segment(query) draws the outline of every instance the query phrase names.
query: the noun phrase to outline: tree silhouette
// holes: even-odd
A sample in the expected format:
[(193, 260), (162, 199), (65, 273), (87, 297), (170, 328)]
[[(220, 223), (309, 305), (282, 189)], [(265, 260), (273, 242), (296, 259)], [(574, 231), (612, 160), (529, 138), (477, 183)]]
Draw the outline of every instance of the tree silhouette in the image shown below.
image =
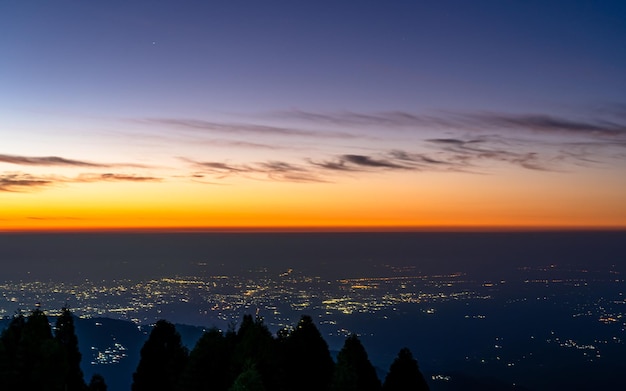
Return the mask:
[(248, 365), (254, 365), (261, 377), (265, 388), (273, 390), (279, 389), (278, 363), (278, 358), (276, 350), (276, 342), (267, 327), (264, 323), (262, 318), (258, 317), (254, 320), (251, 315), (244, 315), (242, 323), (236, 335), (236, 343), (233, 355), (233, 373), (243, 373)]
[(140, 360), (136, 371), (133, 375), (132, 391), (172, 391), (178, 383), (182, 372), (186, 364), (188, 354), (187, 350), (182, 344), (180, 335), (176, 330), (174, 325), (165, 320), (159, 320), (152, 330), (147, 340), (140, 351)]
[(380, 391), (381, 387), (380, 382), (363, 346), (357, 336), (353, 334), (347, 338), (341, 350), (338, 355), (332, 383), (331, 390), (336, 391)]
[(64, 376), (67, 368), (63, 350), (59, 343), (52, 336), (52, 332), (46, 315), (39, 309), (34, 309), (27, 318), (22, 330), (15, 357), (15, 366), (17, 375), (20, 380), (20, 386), (25, 389), (42, 390), (59, 390), (63, 389)]
[[(11, 360), (6, 350), (4, 342), (0, 338), (0, 384), (4, 384), (6, 386), (9, 381), (12, 375), (11, 370)], [(13, 386), (13, 384), (10, 385)]]
[(19, 345), (21, 340), (21, 336), (26, 323), (26, 319), (20, 310), (14, 316), (8, 326), (5, 328), (0, 336), (0, 383), (7, 389), (14, 389), (18, 387), (20, 379), (19, 368), (16, 358)]
[(101, 375), (97, 374), (94, 374), (91, 379), (88, 388), (89, 391), (107, 391), (107, 386), (104, 379)]
[(209, 390), (214, 391), (227, 391), (234, 379), (230, 371), (230, 364), (234, 342), (234, 335), (230, 334), (226, 336), (218, 329), (214, 328), (205, 332), (197, 342), (194, 348), (190, 353), (188, 363), (182, 376), (180, 386), (180, 390), (191, 391)]
[(55, 330), (55, 338), (59, 343), (63, 349), (65, 354), (67, 365), (67, 371), (65, 375), (65, 391), (81, 391), (86, 389), (86, 386), (81, 368), (80, 369), (81, 355), (78, 345), (78, 339), (75, 333), (74, 321), (73, 316), (69, 309), (63, 307), (61, 315), (57, 319)]
[(285, 382), (286, 389), (290, 390), (315, 391), (329, 390), (332, 379), (334, 364), (326, 342), (313, 322), (312, 317), (304, 315), (300, 320), (295, 329), (287, 335), (280, 336)]
[(265, 391), (266, 389), (263, 384), (262, 378), (259, 373), (255, 368), (254, 365), (251, 365), (241, 373), (235, 380), (233, 384), (229, 389), (229, 391)]
[(383, 385), (383, 391), (428, 391), (429, 388), (424, 377), (419, 369), (417, 361), (413, 357), (409, 349), (408, 348), (404, 348), (399, 351), (398, 355), (391, 365)]
[[(310, 316), (303, 316), (293, 330), (284, 329), (274, 338), (261, 318), (245, 315), (238, 331), (232, 326), (226, 334), (215, 328), (208, 330), (202, 335), (189, 356), (174, 325), (165, 320), (158, 320), (141, 350), (139, 363), (133, 376), (132, 391), (209, 391), (263, 391), (267, 390), (338, 391), (428, 391), (429, 387), (409, 349), (401, 349), (391, 366), (382, 386), (362, 344), (355, 334), (347, 338), (334, 364), (325, 341)], [(84, 383), (73, 316), (65, 307), (56, 322), (54, 337), (47, 317), (38, 307), (26, 317), (19, 311), (0, 335), (0, 390), (21, 389), (47, 391), (107, 391), (107, 385), (100, 374), (93, 375), (88, 386)]]

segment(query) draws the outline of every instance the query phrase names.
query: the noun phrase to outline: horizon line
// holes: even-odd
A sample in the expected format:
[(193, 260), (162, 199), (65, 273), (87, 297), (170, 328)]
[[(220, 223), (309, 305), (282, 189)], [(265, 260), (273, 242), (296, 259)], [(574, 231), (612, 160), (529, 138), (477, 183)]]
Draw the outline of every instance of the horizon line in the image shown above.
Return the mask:
[(125, 234), (174, 233), (270, 233), (412, 233), (427, 232), (456, 233), (477, 233), (554, 232), (626, 232), (626, 226), (509, 226), (499, 225), (471, 226), (466, 226), (256, 226), (248, 227), (244, 226), (210, 227), (104, 227), (40, 228), (18, 228), (0, 229), (0, 234), (53, 234), (60, 233), (64, 234), (97, 233)]

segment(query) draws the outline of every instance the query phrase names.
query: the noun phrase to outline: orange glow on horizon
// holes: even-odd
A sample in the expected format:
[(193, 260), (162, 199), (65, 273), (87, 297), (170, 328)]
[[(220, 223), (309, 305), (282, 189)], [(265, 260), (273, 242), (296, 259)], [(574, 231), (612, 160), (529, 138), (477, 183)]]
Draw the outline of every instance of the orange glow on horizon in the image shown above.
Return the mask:
[(79, 184), (56, 187), (33, 193), (0, 193), (0, 232), (198, 232), (395, 231), (517, 231), (542, 230), (626, 230), (626, 209), (620, 188), (610, 192), (602, 185), (582, 187), (571, 177), (542, 173), (544, 181), (536, 187), (537, 174), (531, 172), (517, 175), (518, 182), (509, 183), (496, 176), (459, 174), (422, 174), (420, 182), (407, 182), (401, 173), (370, 177), (367, 181), (347, 181), (343, 183), (301, 184), (274, 182), (237, 182), (227, 186), (215, 186), (179, 181), (168, 182)]
[(626, 231), (626, 226), (614, 225), (599, 225), (595, 226), (583, 225), (452, 225), (426, 225), (418, 226), (380, 225), (376, 226), (366, 225), (341, 225), (327, 226), (321, 225), (283, 226), (279, 225), (271, 226), (161, 226), (157, 225), (147, 226), (114, 226), (49, 225), (44, 227), (40, 226), (16, 226), (0, 228), (0, 233), (276, 233), (355, 232), (543, 232), (566, 231)]

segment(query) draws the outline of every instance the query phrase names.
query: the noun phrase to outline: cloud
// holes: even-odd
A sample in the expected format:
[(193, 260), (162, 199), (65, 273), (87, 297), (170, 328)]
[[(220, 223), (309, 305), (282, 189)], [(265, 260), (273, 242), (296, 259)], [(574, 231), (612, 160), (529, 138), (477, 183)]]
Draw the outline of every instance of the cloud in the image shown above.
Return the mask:
[(359, 171), (365, 169), (408, 169), (412, 168), (405, 165), (398, 164), (390, 160), (383, 158), (379, 158), (365, 155), (349, 154), (339, 155), (334, 161), (327, 161), (320, 163), (312, 163), (318, 166), (332, 170), (347, 171)]
[(22, 192), (40, 189), (40, 188), (51, 185), (54, 181), (49, 178), (32, 176), (33, 175), (22, 173), (4, 173), (0, 175), (0, 191), (5, 192)]
[(252, 179), (261, 179), (294, 182), (334, 182), (333, 178), (342, 173), (359, 172), (383, 172), (391, 170), (416, 170), (428, 166), (443, 166), (447, 163), (429, 157), (398, 150), (394, 150), (375, 156), (356, 154), (347, 154), (339, 155), (331, 159), (318, 161), (311, 158), (306, 158), (299, 164), (289, 162), (272, 160), (261, 162), (253, 162), (238, 164), (216, 161), (197, 161), (190, 159), (180, 158), (193, 166), (198, 172), (194, 174), (194, 177), (212, 176), (217, 179), (222, 179), (233, 176), (239, 176)]
[[(294, 110), (273, 113), (276, 117), (301, 120), (322, 125), (347, 126), (362, 129), (374, 129), (378, 132), (385, 131), (389, 138), (410, 135), (415, 138), (414, 152), (394, 151), (387, 153), (386, 160), (378, 162), (347, 155), (333, 160), (314, 163), (325, 169), (339, 171), (358, 171), (362, 168), (380, 163), (423, 170), (448, 170), (474, 172), (478, 166), (484, 166), (492, 162), (504, 162), (533, 170), (561, 170), (569, 164), (588, 165), (603, 161), (626, 158), (626, 121), (624, 106), (612, 106), (606, 115), (590, 114), (586, 117), (579, 113), (567, 116), (550, 115), (542, 113), (520, 114), (489, 112), (462, 113), (458, 112), (440, 112), (433, 115), (427, 115), (401, 111), (362, 113), (348, 111), (329, 113), (323, 113)], [(436, 131), (451, 136), (439, 138), (427, 138)], [(419, 140), (421, 134), (425, 139)]]
[(394, 111), (367, 113), (350, 112), (350, 111), (327, 113), (310, 112), (299, 110), (291, 110), (270, 113), (278, 118), (295, 119), (318, 124), (358, 127), (372, 127), (390, 130), (395, 129), (417, 129), (423, 131), (438, 129), (456, 130), (461, 132), (502, 131), (514, 130), (536, 134), (555, 134), (575, 136), (583, 136), (593, 138), (600, 137), (626, 138), (626, 125), (624, 116), (612, 115), (613, 120), (589, 118), (581, 120), (579, 116), (569, 118), (541, 113), (520, 114), (489, 112), (470, 113), (450, 112), (440, 113), (433, 115), (418, 114), (402, 111)]
[(193, 164), (199, 169), (205, 172), (227, 176), (233, 174), (245, 173), (254, 172), (255, 170), (248, 166), (244, 165), (234, 165), (222, 162), (205, 161), (203, 162), (194, 161), (189, 159), (182, 159)]
[(77, 177), (74, 181), (79, 182), (89, 182), (112, 181), (119, 181), (142, 182), (148, 182), (161, 181), (163, 178), (159, 178), (150, 176), (142, 176), (131, 174), (108, 173), (90, 174), (82, 174)]
[(37, 157), (14, 155), (0, 154), (0, 163), (5, 163), (18, 165), (39, 166), (66, 166), (75, 167), (98, 168), (130, 167), (135, 168), (148, 168), (148, 166), (130, 163), (114, 163), (112, 164), (96, 163), (88, 161), (71, 159), (55, 156)]
[(436, 159), (420, 153), (412, 153), (402, 150), (393, 150), (382, 153), (378, 156), (374, 156), (350, 154), (340, 155), (334, 159), (319, 162), (311, 159), (308, 160), (311, 164), (322, 169), (341, 172), (377, 171), (400, 170), (437, 170), (444, 169), (448, 170), (452, 168), (450, 163)]
[(41, 157), (32, 157), (12, 155), (0, 154), (0, 163), (7, 163), (19, 165), (55, 166), (67, 166), (90, 167), (107, 167), (106, 165), (94, 163), (86, 161), (74, 160), (55, 156)]
[(400, 161), (410, 163), (414, 165), (418, 165), (435, 166), (449, 164), (447, 162), (433, 158), (421, 153), (411, 153), (401, 150), (393, 150), (389, 152), (390, 156)]
[(344, 155), (340, 158), (350, 163), (360, 166), (379, 168), (403, 169), (407, 169), (408, 167), (396, 164), (387, 160), (381, 159), (376, 159), (369, 156), (361, 155), (357, 155), (347, 154), (349, 155)]
[(534, 114), (518, 115), (498, 113), (483, 113), (461, 116), (470, 121), (474, 122), (478, 126), (482, 128), (497, 129), (518, 129), (542, 133), (553, 133), (592, 137), (626, 137), (626, 124), (622, 124), (611, 121), (603, 120), (583, 120), (571, 119), (542, 114)]
[(269, 143), (250, 141), (248, 134), (235, 134), (235, 137), (241, 137), (246, 139), (239, 139), (219, 138), (211, 137), (211, 132), (203, 132), (193, 131), (189, 132), (181, 131), (172, 131), (169, 129), (165, 132), (156, 132), (146, 129), (139, 131), (135, 130), (113, 131), (108, 132), (122, 138), (131, 139), (133, 144), (145, 144), (152, 147), (154, 144), (161, 145), (165, 143), (170, 145), (175, 144), (200, 145), (212, 147), (229, 148), (239, 148), (265, 150), (274, 150), (295, 149), (291, 146), (277, 145), (275, 142)]
[(545, 157), (541, 154), (535, 151), (526, 150), (529, 145), (524, 145), (524, 141), (506, 139), (499, 137), (484, 137), (479, 139), (462, 139), (452, 138), (430, 139), (426, 141), (436, 146), (439, 150), (439, 156), (449, 164), (471, 168), (477, 167), (482, 162), (488, 161), (505, 162), (531, 170), (552, 171), (557, 169), (553, 163), (558, 160), (557, 156)]
[[(484, 173), (494, 167), (506, 164), (537, 171), (567, 171), (570, 167), (596, 165), (616, 159), (626, 160), (626, 120), (623, 106), (613, 106), (608, 114), (603, 115), (600, 111), (583, 113), (566, 114), (487, 112), (438, 112), (426, 114), (403, 111), (357, 112), (350, 111), (332, 112), (303, 111), (298, 109), (266, 113), (264, 120), (281, 121), (300, 124), (294, 127), (270, 126), (257, 123), (224, 123), (190, 119), (152, 118), (142, 121), (148, 123), (175, 126), (184, 129), (226, 133), (233, 135), (271, 135), (283, 140), (293, 137), (319, 137), (362, 138), (350, 146), (329, 145), (322, 147), (343, 148), (343, 154), (304, 155), (295, 163), (270, 159), (266, 161), (232, 163), (227, 161), (206, 161), (202, 172), (215, 178), (238, 176), (256, 179), (273, 179), (283, 181), (332, 181), (339, 176), (395, 170), (416, 171), (447, 171)], [(250, 143), (246, 140), (236, 141), (222, 141), (222, 146), (261, 148), (270, 149), (272, 144)], [(385, 137), (379, 145), (389, 147), (384, 150), (366, 141), (375, 134)], [(326, 129), (322, 131), (304, 130), (308, 127)], [(328, 129), (349, 131), (333, 132)]]
[(517, 151), (512, 147), (508, 149), (496, 146), (503, 140), (475, 139), (466, 140), (449, 138), (426, 140), (434, 146), (434, 153), (416, 153), (403, 150), (391, 150), (374, 155), (354, 154), (342, 154), (326, 160), (318, 160), (311, 158), (304, 158), (300, 164), (281, 161), (250, 162), (237, 164), (217, 161), (197, 161), (181, 158), (192, 165), (197, 172), (194, 177), (203, 178), (207, 175), (219, 180), (234, 176), (252, 179), (260, 179), (293, 182), (335, 182), (336, 177), (344, 174), (398, 171), (476, 172), (480, 171), (486, 162), (492, 161), (508, 163), (532, 170), (553, 170), (551, 163), (538, 153), (530, 151)]
[(273, 160), (262, 162), (257, 162), (245, 164), (231, 164), (222, 162), (208, 161), (196, 161), (188, 159), (182, 159), (192, 164), (198, 170), (205, 174), (210, 174), (220, 179), (232, 176), (241, 176), (253, 179), (261, 179), (291, 182), (327, 182), (327, 180), (321, 177), (315, 172), (306, 167), (282, 161)]
[(361, 171), (363, 170), (351, 165), (347, 164), (346, 160), (339, 158), (339, 159), (328, 161), (317, 162), (313, 160), (309, 160), (309, 163), (317, 167), (329, 170), (342, 171)]
[(305, 111), (296, 109), (292, 110), (271, 112), (270, 116), (286, 119), (292, 119), (301, 120), (318, 124), (342, 126), (360, 126), (393, 128), (415, 126), (430, 126), (437, 123), (439, 119), (433, 116), (419, 115), (407, 112), (400, 111), (396, 111), (369, 113), (361, 113), (348, 111), (325, 113)]
[(152, 182), (161, 181), (162, 178), (147, 176), (142, 176), (131, 174), (107, 173), (87, 173), (81, 174), (75, 177), (69, 177), (52, 175), (46, 176), (36, 176), (31, 174), (18, 172), (18, 173), (5, 172), (0, 174), (0, 192), (23, 192), (34, 191), (59, 184), (72, 183), (114, 182), (120, 181), (135, 182)]
[(259, 149), (276, 150), (285, 149), (285, 147), (275, 145), (259, 143), (245, 141), (225, 140), (218, 140), (215, 139), (211, 140), (203, 140), (202, 143), (214, 146), (231, 148), (232, 147), (242, 148)]
[(279, 161), (270, 161), (266, 162), (258, 163), (258, 165), (268, 171), (277, 172), (303, 172), (307, 170), (303, 168), (289, 163)]
[(142, 123), (160, 125), (167, 125), (190, 130), (195, 130), (234, 134), (254, 134), (264, 136), (273, 135), (287, 137), (303, 137), (326, 138), (340, 138), (347, 139), (357, 137), (349, 133), (332, 131), (318, 131), (298, 129), (294, 128), (273, 126), (258, 124), (243, 124), (214, 122), (210, 121), (193, 119), (155, 118), (146, 118), (138, 121)]

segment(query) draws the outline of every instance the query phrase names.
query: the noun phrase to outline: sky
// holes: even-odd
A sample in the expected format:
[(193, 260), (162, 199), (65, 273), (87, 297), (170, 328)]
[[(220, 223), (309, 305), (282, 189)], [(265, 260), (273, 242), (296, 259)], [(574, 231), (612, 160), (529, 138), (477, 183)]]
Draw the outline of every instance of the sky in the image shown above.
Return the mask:
[(237, 1), (30, 1), (0, 0), (0, 231), (60, 230), (209, 229), (562, 229), (626, 228), (626, 4), (622, 1)]

